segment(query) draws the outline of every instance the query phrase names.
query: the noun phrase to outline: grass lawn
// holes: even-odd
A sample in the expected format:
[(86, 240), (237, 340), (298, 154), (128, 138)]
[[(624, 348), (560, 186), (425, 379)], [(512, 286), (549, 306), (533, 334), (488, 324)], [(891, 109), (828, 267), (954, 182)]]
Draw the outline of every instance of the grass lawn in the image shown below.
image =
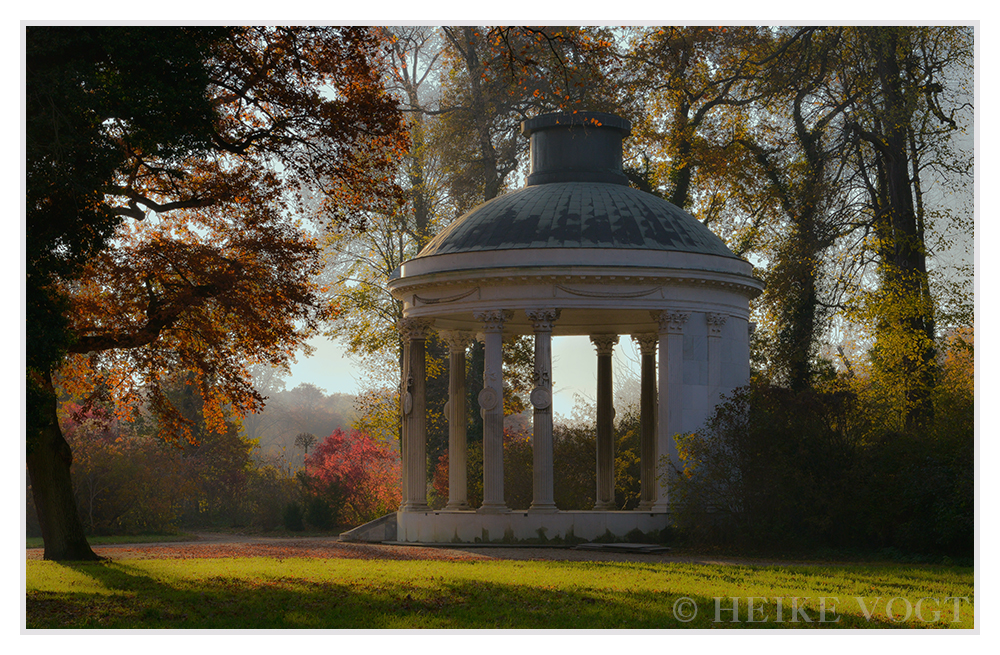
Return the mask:
[(359, 628), (363, 629), (422, 628), (666, 629), (677, 628), (974, 628), (973, 569), (965, 567), (884, 564), (877, 565), (756, 567), (694, 564), (503, 561), (458, 562), (321, 559), (228, 558), (175, 560), (159, 559), (70, 564), (27, 560), (27, 628)]

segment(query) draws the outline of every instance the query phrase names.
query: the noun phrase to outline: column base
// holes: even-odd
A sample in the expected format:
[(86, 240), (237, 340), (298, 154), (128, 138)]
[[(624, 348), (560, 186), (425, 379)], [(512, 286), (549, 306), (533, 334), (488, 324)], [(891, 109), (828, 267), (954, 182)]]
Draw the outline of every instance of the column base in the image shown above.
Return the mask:
[(499, 504), (497, 505), (483, 505), (475, 511), (480, 514), (503, 514), (512, 512), (505, 504)]
[(548, 513), (548, 514), (560, 512), (555, 504), (541, 504), (537, 505), (533, 504), (528, 510), (529, 513), (544, 514)]
[(655, 511), (655, 503), (652, 501), (642, 501), (635, 509), (635, 511), (643, 511), (647, 512), (651, 511)]
[(659, 503), (654, 503), (649, 511), (656, 513), (669, 513), (669, 505), (664, 502)]
[(594, 504), (594, 511), (615, 511), (615, 506), (613, 502), (599, 502)]
[(429, 505), (425, 503), (405, 503), (401, 505), (398, 511), (403, 512), (427, 512), (431, 511)]
[(467, 502), (463, 502), (459, 503), (450, 503), (444, 507), (442, 511), (447, 512), (468, 511), (471, 509)]

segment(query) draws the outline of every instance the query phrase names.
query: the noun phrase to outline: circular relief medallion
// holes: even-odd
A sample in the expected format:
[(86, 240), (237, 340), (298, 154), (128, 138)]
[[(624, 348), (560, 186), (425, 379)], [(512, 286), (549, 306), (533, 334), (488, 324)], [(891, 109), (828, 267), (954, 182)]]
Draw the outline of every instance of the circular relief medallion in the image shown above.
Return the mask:
[(497, 407), (499, 399), (498, 395), (494, 389), (487, 387), (478, 394), (478, 402), (481, 408), (482, 409), (488, 411)]
[(551, 394), (547, 389), (541, 388), (535, 388), (530, 395), (530, 403), (537, 409), (542, 410), (548, 408), (551, 404)]
[(412, 410), (413, 404), (413, 400), (411, 392), (406, 392), (403, 398), (403, 411), (404, 415), (408, 415)]

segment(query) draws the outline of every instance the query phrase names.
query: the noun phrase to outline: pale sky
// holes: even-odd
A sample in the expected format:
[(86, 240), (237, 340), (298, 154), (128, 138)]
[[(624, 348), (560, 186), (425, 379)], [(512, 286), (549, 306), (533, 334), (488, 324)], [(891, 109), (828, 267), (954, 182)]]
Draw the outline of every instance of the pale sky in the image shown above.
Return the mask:
[[(579, 394), (593, 402), (596, 394), (596, 351), (587, 337), (553, 337), (553, 378), (554, 382), (553, 407), (556, 414), (569, 418), (572, 414), (575, 394)], [(321, 336), (311, 342), (317, 349), (310, 358), (299, 357), (297, 363), (291, 366), (291, 374), (286, 380), (286, 388), (291, 389), (302, 383), (310, 383), (326, 390), (327, 394), (336, 392), (354, 394), (359, 391), (358, 376), (366, 374), (363, 370), (356, 367), (350, 358), (344, 355), (343, 346)], [(616, 349), (614, 367), (630, 367), (630, 359), (637, 360), (634, 347), (627, 334), (622, 336)]]

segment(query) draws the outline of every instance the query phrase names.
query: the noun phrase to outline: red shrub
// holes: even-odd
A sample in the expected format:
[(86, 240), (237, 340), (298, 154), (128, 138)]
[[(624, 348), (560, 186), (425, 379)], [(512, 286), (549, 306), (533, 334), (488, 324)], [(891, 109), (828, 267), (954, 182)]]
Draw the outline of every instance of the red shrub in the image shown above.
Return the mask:
[(401, 502), (400, 479), (400, 463), (398, 453), (385, 444), (376, 441), (364, 432), (353, 430), (348, 434), (338, 428), (317, 446), (305, 461), (305, 471), (312, 490), (317, 493), (322, 489), (336, 489), (340, 501), (336, 518), (340, 525), (355, 525), (363, 523), (395, 510)]

